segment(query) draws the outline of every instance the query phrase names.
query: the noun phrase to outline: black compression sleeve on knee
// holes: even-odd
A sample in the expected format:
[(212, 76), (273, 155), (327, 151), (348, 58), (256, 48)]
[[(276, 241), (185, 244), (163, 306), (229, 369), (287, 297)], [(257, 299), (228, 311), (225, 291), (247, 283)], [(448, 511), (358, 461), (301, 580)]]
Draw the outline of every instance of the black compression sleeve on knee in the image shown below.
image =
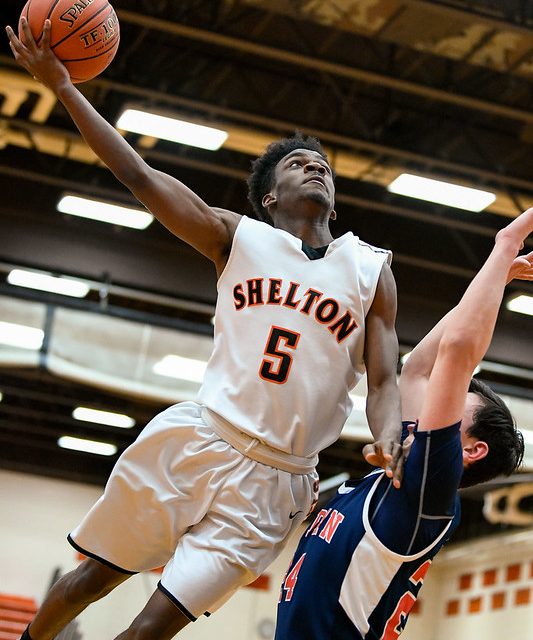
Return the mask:
[(32, 639), (29, 633), (29, 624), (28, 626), (22, 635), (20, 639), (21, 640), (32, 640)]

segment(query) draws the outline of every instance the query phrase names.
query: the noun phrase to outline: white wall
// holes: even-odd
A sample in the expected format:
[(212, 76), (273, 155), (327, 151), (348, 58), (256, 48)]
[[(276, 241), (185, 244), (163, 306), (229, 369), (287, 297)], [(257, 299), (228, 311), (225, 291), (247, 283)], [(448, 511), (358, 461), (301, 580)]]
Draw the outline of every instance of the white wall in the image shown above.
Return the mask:
[[(81, 519), (102, 491), (93, 486), (0, 470), (0, 592), (35, 598), (38, 603), (43, 599), (55, 568), (60, 567), (63, 573), (73, 569), (78, 563), (76, 551), (66, 542), (66, 535)], [(204, 617), (187, 627), (179, 636), (185, 640), (207, 640), (216, 634), (219, 640), (259, 640), (272, 638), (280, 583), (288, 565), (298, 536), (295, 536), (284, 553), (266, 573), (271, 578), (269, 591), (246, 588), (242, 589), (211, 618)], [(110, 640), (127, 627), (129, 623), (142, 608), (155, 588), (159, 578), (157, 574), (147, 573), (134, 576), (101, 601), (90, 606), (78, 619), (81, 631), (86, 639)], [(264, 628), (264, 634), (260, 635), (260, 627)]]
[[(428, 573), (420, 595), (420, 613), (411, 616), (401, 640), (506, 640), (531, 640), (533, 633), (533, 529), (516, 533), (495, 536), (464, 544), (450, 545), (438, 555)], [(494, 608), (494, 597), (504, 600), (502, 608)], [(487, 580), (489, 573), (494, 579)]]

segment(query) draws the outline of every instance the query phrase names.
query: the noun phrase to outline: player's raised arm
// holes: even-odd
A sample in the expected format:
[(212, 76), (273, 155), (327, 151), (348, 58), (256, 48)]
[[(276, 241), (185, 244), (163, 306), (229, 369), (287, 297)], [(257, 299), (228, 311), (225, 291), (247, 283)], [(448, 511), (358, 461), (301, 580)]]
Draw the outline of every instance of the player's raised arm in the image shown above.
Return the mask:
[[(461, 313), (462, 307), (460, 303), (441, 319), (437, 325), (427, 334), (413, 350), (409, 358), (403, 366), (400, 381), (400, 388), (402, 403), (402, 416), (404, 420), (416, 420), (420, 415), (429, 379), (436, 361), (440, 343), (445, 331), (453, 330), (455, 313)], [(533, 251), (528, 254), (516, 257), (507, 273), (506, 284), (514, 279), (533, 280)], [(527, 210), (521, 217), (521, 224), (531, 214)], [(477, 327), (479, 323), (475, 322), (471, 327)], [(502, 234), (508, 231), (502, 230)]]
[[(474, 369), (485, 355), (491, 341), (505, 286), (511, 277), (531, 279), (532, 265), (532, 255), (516, 258), (524, 241), (533, 231), (533, 209), (529, 209), (500, 231), (496, 236), (494, 248), (483, 266), (471, 283), (459, 303), (428, 336), (429, 340), (422, 341), (414, 351), (408, 362), (413, 368), (419, 361), (430, 367), (433, 361), (419, 418), (419, 430), (442, 428), (459, 421), (463, 415), (466, 395)], [(406, 382), (402, 384), (402, 400), (410, 393), (420, 393), (419, 389), (409, 387), (409, 377), (407, 371), (401, 373)]]
[(234, 231), (240, 218), (236, 213), (220, 210), (215, 211), (181, 182), (166, 174), (151, 168), (108, 122), (98, 113), (72, 83), (66, 69), (50, 49), (50, 20), (45, 22), (41, 44), (37, 46), (26, 19), (21, 17), (24, 44), (17, 37), (10, 26), (6, 28), (11, 49), (17, 62), (33, 76), (52, 90), (65, 107), (88, 144), (113, 173), (169, 230), (215, 262), (218, 272), (222, 269), (229, 251)]

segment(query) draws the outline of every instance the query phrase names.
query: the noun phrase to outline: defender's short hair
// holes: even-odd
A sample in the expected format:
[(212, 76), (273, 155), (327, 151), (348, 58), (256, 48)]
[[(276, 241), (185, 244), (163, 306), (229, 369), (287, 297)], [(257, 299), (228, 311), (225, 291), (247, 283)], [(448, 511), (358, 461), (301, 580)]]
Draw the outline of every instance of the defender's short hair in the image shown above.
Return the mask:
[(489, 386), (477, 379), (472, 379), (468, 391), (475, 393), (480, 397), (482, 404), (473, 414), (473, 423), (466, 433), (488, 444), (488, 452), (486, 457), (477, 461), (464, 470), (460, 487), (467, 487), (487, 481), (501, 475), (507, 476), (516, 471), (522, 462), (524, 454), (524, 442), (522, 434), (517, 428), (514, 420), (508, 408), (503, 401)]
[(248, 198), (258, 219), (268, 223), (273, 224), (268, 212), (263, 206), (262, 202), (263, 198), (272, 188), (275, 168), (281, 159), (296, 149), (305, 149), (317, 152), (329, 163), (327, 156), (317, 138), (310, 136), (303, 136), (301, 132), (296, 132), (293, 136), (281, 139), (270, 144), (262, 155), (252, 162), (252, 170), (247, 182), (248, 186)]

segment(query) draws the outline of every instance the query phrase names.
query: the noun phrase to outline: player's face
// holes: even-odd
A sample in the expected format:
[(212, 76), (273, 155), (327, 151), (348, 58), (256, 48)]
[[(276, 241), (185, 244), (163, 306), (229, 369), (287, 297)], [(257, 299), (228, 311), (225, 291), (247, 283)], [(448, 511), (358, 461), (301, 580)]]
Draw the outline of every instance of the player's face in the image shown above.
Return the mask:
[(304, 149), (297, 149), (285, 156), (278, 164), (275, 171), (275, 186), (273, 190), (278, 202), (278, 207), (281, 203), (290, 205), (290, 201), (306, 199), (321, 205), (328, 213), (332, 211), (334, 206), (334, 195), (335, 191), (332, 172), (330, 167), (326, 160), (317, 152)]

